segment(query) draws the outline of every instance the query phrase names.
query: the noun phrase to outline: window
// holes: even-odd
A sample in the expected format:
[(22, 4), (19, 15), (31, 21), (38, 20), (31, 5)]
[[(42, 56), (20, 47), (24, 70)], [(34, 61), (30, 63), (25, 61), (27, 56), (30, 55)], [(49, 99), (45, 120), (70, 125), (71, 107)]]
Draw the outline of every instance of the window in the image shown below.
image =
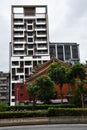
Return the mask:
[(21, 91), (24, 87), (25, 86), (20, 86)]
[(28, 26), (28, 30), (32, 30), (32, 26)]
[(33, 48), (33, 44), (29, 44), (28, 47), (29, 48), (33, 49), (31, 48)]
[(32, 36), (33, 34), (33, 32), (28, 32), (28, 36)]
[(20, 97), (23, 97), (25, 95), (22, 93), (20, 93)]
[(63, 57), (63, 46), (59, 45), (61, 46), (57, 46), (57, 49), (58, 59), (63, 60), (64, 60)]
[(25, 61), (25, 65), (31, 65), (31, 61)]
[(28, 23), (32, 23), (32, 20), (28, 20)]
[(28, 51), (28, 55), (32, 56), (33, 55), (33, 51)]
[(17, 68), (17, 73), (23, 73), (23, 68)]
[(12, 65), (15, 66), (19, 65), (18, 61), (12, 61)]
[(50, 45), (50, 55), (51, 59), (52, 57), (56, 57), (56, 54), (55, 45)]
[(73, 58), (78, 58), (78, 47), (75, 45), (73, 45), (72, 48), (72, 54)]
[(70, 45), (66, 45), (64, 46), (65, 50), (65, 59), (68, 60), (71, 58), (70, 51)]
[(33, 42), (33, 39), (32, 38), (28, 38), (28, 42)]

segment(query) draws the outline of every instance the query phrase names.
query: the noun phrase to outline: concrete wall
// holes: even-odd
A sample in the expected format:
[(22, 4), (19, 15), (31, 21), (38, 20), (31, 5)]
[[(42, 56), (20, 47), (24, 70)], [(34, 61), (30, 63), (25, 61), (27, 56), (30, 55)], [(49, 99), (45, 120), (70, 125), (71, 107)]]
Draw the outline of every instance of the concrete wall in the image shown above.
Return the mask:
[(60, 116), (58, 117), (41, 117), (27, 118), (15, 118), (11, 119), (13, 118), (9, 119), (0, 119), (0, 126), (8, 126), (23, 125), (34, 125), (49, 124), (87, 124), (87, 116), (83, 117), (84, 116)]

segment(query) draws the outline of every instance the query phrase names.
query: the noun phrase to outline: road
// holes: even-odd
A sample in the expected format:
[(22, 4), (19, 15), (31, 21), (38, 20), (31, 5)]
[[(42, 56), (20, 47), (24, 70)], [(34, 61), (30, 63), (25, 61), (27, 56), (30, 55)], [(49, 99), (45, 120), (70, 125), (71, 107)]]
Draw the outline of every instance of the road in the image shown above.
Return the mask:
[(35, 125), (23, 126), (19, 126), (5, 127), (0, 127), (0, 130), (87, 130), (87, 124), (59, 124), (57, 125)]

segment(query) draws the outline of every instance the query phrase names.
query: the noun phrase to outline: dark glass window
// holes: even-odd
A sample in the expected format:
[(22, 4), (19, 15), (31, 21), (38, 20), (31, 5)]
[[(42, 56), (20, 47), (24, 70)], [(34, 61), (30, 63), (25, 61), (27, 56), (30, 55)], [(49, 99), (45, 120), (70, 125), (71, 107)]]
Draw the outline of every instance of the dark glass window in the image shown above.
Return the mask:
[(37, 65), (37, 61), (33, 61), (33, 66), (36, 67)]
[(20, 97), (23, 97), (25, 95), (22, 93), (20, 93)]
[(28, 42), (33, 42), (33, 39), (32, 38), (28, 38)]
[(73, 58), (78, 58), (78, 47), (75, 45), (73, 45), (72, 48), (72, 54)]
[(28, 55), (32, 56), (33, 55), (33, 51), (31, 49), (29, 52), (28, 50)]
[(33, 34), (33, 32), (28, 32), (28, 36), (32, 36)]
[(68, 60), (71, 58), (70, 51), (70, 45), (66, 45), (64, 46), (65, 52), (65, 59)]
[(29, 44), (28, 47), (29, 48), (33, 48), (33, 44)]
[(32, 30), (32, 26), (28, 26), (28, 30)]
[(51, 59), (52, 57), (56, 57), (56, 54), (55, 45), (50, 45), (50, 55)]
[(25, 61), (25, 65), (31, 65), (31, 61)]
[(64, 60), (63, 57), (63, 46), (59, 45), (57, 47), (57, 51), (58, 59), (63, 60)]

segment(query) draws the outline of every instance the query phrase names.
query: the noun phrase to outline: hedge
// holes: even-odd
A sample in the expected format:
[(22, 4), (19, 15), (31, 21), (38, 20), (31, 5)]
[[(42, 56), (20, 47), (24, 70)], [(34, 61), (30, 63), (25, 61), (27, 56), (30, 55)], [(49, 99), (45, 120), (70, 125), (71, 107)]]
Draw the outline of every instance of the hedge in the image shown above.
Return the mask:
[[(50, 107), (55, 108), (73, 108), (76, 106), (72, 104), (59, 104), (53, 105), (55, 104), (42, 104), (40, 105), (35, 105), (35, 110), (46, 110)], [(4, 111), (2, 112), (7, 111), (27, 111), (32, 110), (32, 105), (26, 105), (22, 106), (21, 105), (17, 106), (3, 106), (2, 108), (2, 105), (0, 111)]]
[(0, 112), (0, 119), (11, 118), (22, 118), (37, 117), (45, 117), (60, 116), (87, 116), (87, 108), (81, 109), (83, 108), (48, 108), (48, 110), (42, 110), (28, 111), (20, 111), (16, 112), (18, 111), (12, 112)]
[(37, 110), (39, 111), (33, 111), (19, 112), (0, 112), (0, 119), (13, 118), (23, 118), (26, 117), (24, 118), (31, 117), (46, 117), (47, 115), (47, 111), (43, 111)]
[(87, 116), (87, 108), (81, 109), (83, 108), (48, 108), (48, 116)]

